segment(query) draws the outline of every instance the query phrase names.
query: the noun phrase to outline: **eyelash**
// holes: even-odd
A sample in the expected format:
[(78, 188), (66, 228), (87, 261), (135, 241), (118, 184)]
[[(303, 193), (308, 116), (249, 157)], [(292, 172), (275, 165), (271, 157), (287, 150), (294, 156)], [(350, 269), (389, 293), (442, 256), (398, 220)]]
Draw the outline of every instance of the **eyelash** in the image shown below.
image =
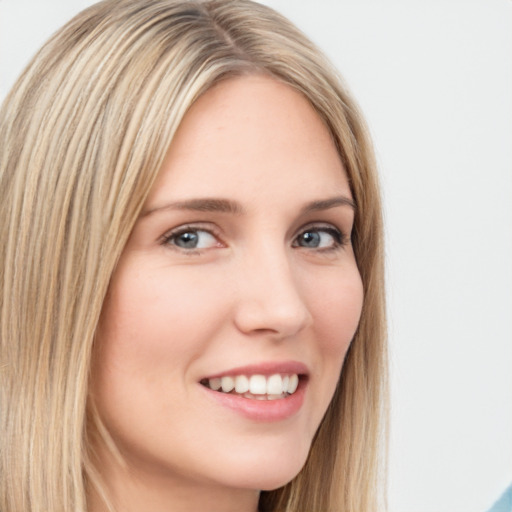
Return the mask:
[(206, 232), (215, 239), (220, 240), (220, 234), (210, 226), (206, 227), (199, 225), (185, 225), (179, 227), (164, 235), (161, 242), (164, 245), (188, 255), (196, 255), (207, 249), (188, 248), (188, 249), (179, 247), (173, 243), (179, 236), (189, 233)]
[[(326, 253), (333, 252), (342, 248), (348, 244), (349, 238), (340, 230), (334, 226), (316, 225), (315, 224), (304, 227), (295, 237), (291, 247), (308, 249), (297, 244), (299, 238), (309, 232), (314, 233), (326, 233), (331, 236), (333, 240), (333, 244), (328, 247), (317, 247), (309, 249), (321, 253)], [(179, 227), (164, 235), (161, 240), (161, 244), (188, 255), (197, 255), (210, 248), (184, 248), (177, 246), (174, 242), (178, 237), (187, 233), (192, 233), (205, 232), (217, 240), (221, 240), (220, 234), (215, 230), (210, 227), (204, 227), (200, 225), (186, 225)]]
[(333, 240), (333, 244), (331, 246), (327, 247), (312, 248), (312, 250), (316, 250), (318, 252), (326, 253), (335, 251), (340, 249), (347, 245), (348, 241), (348, 237), (339, 229), (333, 226), (319, 225), (314, 224), (307, 226), (298, 233), (295, 238), (292, 246), (297, 247), (301, 247), (295, 244), (298, 238), (304, 235), (309, 232), (313, 233), (317, 233), (321, 232), (326, 233), (331, 236)]

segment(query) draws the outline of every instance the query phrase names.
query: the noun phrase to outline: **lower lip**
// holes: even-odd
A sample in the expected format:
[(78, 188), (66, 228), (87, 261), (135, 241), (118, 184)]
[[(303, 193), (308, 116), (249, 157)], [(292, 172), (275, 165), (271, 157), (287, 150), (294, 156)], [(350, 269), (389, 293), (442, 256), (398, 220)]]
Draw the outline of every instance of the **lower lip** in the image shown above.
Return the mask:
[(301, 380), (297, 389), (293, 394), (281, 399), (271, 400), (259, 400), (246, 398), (238, 395), (218, 392), (201, 385), (211, 398), (215, 400), (221, 405), (233, 410), (250, 420), (264, 422), (275, 422), (284, 420), (291, 417), (299, 411), (304, 401), (306, 382)]

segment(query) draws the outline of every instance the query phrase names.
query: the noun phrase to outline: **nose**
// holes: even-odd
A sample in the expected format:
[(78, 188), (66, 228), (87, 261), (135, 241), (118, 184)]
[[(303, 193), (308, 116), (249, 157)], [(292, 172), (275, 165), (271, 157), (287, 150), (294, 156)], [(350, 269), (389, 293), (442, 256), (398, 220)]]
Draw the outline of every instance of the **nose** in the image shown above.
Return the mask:
[(246, 334), (267, 334), (279, 339), (291, 337), (297, 334), (312, 323), (312, 316), (306, 301), (301, 292), (300, 285), (300, 274), (295, 271), (285, 252), (278, 253), (267, 250), (264, 254), (244, 261), (237, 273), (237, 292), (235, 310), (235, 323), (239, 330)]

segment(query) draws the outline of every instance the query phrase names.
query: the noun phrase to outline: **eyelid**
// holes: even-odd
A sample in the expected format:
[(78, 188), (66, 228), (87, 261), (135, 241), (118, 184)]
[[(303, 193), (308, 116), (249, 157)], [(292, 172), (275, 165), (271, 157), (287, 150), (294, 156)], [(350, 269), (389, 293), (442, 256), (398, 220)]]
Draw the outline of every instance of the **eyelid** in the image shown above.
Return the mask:
[(323, 231), (329, 233), (334, 238), (335, 242), (333, 246), (321, 248), (311, 248), (310, 250), (321, 252), (326, 252), (338, 249), (343, 247), (350, 243), (350, 235), (347, 235), (345, 231), (331, 222), (319, 221), (315, 222), (311, 222), (301, 227), (297, 232), (293, 240), (292, 246), (302, 248), (295, 244), (298, 237), (308, 231)]
[[(187, 255), (198, 254), (213, 248), (225, 246), (220, 229), (214, 224), (206, 222), (191, 223), (183, 224), (169, 230), (159, 238), (159, 244)], [(350, 235), (347, 235), (345, 231), (332, 222), (320, 221), (314, 221), (306, 224), (296, 231), (292, 241), (292, 247), (302, 249), (306, 249), (317, 252), (325, 252), (334, 251), (342, 248), (350, 243)], [(172, 239), (189, 231), (203, 231), (215, 238), (219, 242), (215, 246), (199, 248), (183, 248), (171, 243)], [(329, 234), (334, 239), (334, 243), (327, 247), (310, 248), (301, 246), (297, 244), (298, 237), (308, 231), (323, 231)]]
[(200, 222), (196, 223), (189, 223), (178, 226), (169, 230), (159, 238), (159, 242), (163, 245), (181, 252), (191, 254), (196, 254), (209, 248), (202, 248), (184, 249), (170, 243), (172, 239), (180, 235), (189, 231), (203, 231), (209, 234), (217, 240), (219, 244), (224, 245), (223, 241), (220, 234), (220, 230), (214, 225), (207, 223)]

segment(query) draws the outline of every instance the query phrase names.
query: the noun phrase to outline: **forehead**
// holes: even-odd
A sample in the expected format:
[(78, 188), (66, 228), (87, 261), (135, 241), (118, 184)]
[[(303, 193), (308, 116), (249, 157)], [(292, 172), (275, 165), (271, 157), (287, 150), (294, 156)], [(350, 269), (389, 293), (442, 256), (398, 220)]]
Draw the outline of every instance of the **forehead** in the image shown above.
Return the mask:
[(186, 198), (190, 196), (231, 195), (235, 191), (242, 195), (244, 191), (253, 193), (260, 188), (262, 193), (292, 192), (296, 188), (305, 188), (313, 195), (338, 192), (350, 195), (347, 178), (340, 158), (329, 131), (319, 116), (304, 96), (287, 85), (267, 76), (253, 75), (227, 79), (209, 90), (194, 103), (185, 116), (172, 142), (150, 198), (152, 202), (169, 193)]

